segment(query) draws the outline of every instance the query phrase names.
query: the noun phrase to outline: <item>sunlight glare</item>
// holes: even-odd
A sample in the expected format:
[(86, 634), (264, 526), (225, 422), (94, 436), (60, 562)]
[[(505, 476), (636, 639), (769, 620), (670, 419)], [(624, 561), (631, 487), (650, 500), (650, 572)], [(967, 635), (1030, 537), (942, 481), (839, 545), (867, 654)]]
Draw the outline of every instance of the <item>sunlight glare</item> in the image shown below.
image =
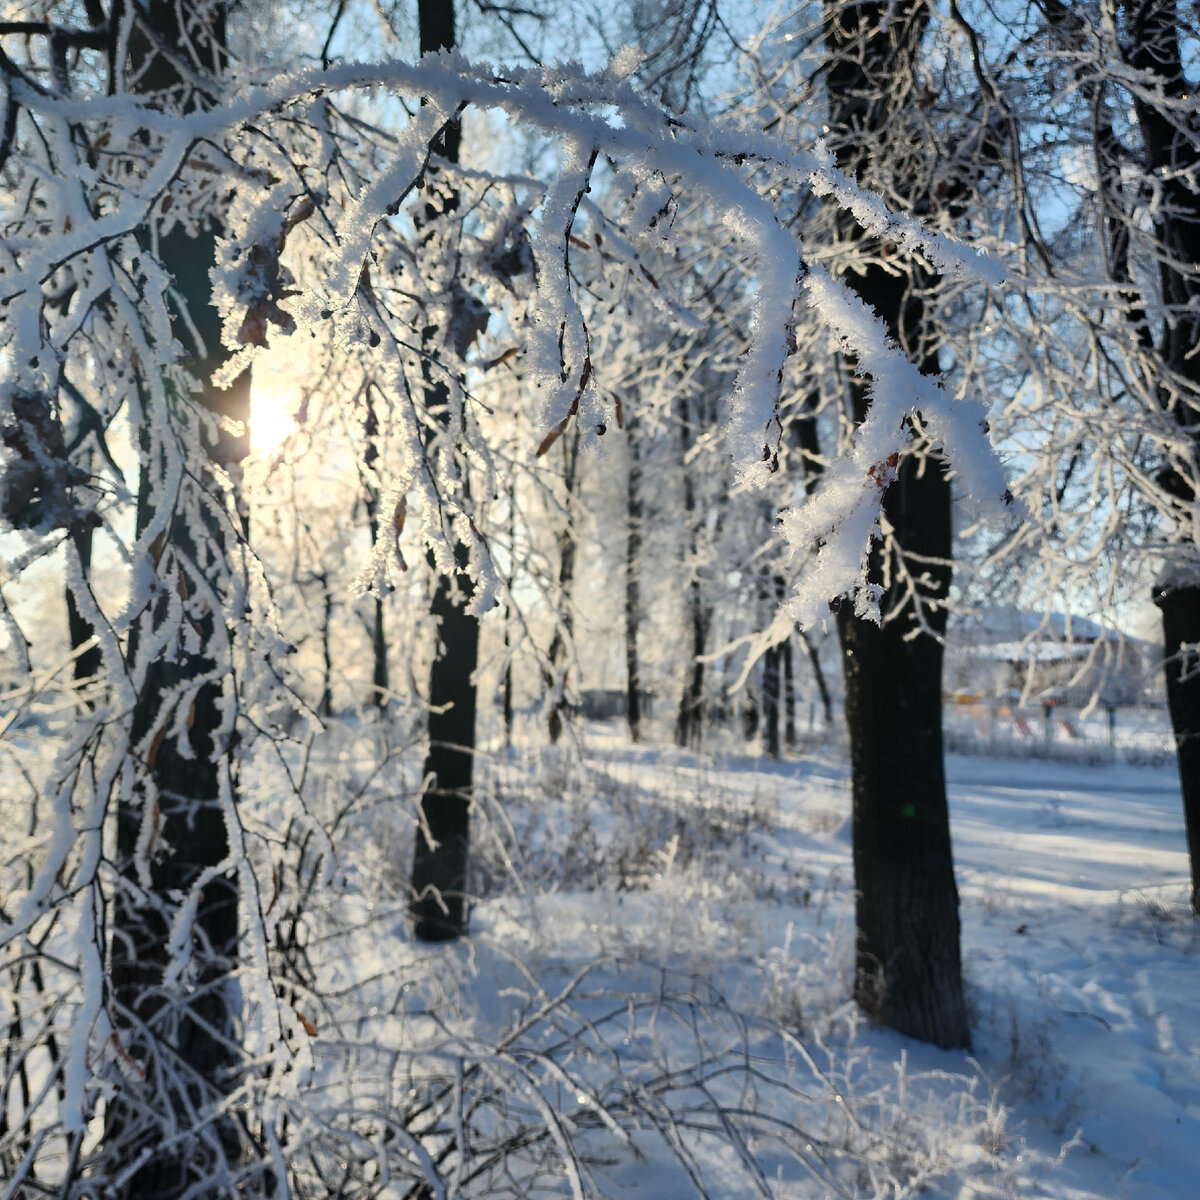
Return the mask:
[(264, 457), (276, 450), (296, 427), (295, 420), (297, 397), (291, 389), (280, 388), (276, 380), (261, 382), (256, 377), (252, 383), (250, 414), (250, 437), (252, 453)]

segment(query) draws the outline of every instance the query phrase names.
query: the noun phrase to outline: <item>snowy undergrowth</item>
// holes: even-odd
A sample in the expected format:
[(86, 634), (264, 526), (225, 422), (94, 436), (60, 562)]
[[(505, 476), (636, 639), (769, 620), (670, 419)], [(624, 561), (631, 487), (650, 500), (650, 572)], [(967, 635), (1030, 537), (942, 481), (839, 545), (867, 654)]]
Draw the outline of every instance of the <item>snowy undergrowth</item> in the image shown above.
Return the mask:
[[(948, 768), (974, 1056), (941, 1052), (865, 1024), (849, 1001), (853, 914), (848, 771), (837, 753), (810, 753), (783, 764), (627, 746), (613, 731), (590, 727), (572, 749), (484, 753), (479, 765), (472, 937), (448, 948), (413, 945), (403, 907), (421, 759), (415, 725), (388, 726), (333, 725), (304, 756), (294, 747), (284, 753), (309, 809), (308, 824), (284, 800), (278, 758), (263, 752), (246, 765), (242, 781), (280, 996), (294, 1016), (289, 1054), (261, 1059), (234, 1100), (276, 1159), (287, 1166), (298, 1197), (532, 1196), (1035, 1197), (1051, 1200), (1176, 1200), (1192, 1194), (1200, 1165), (1200, 1018), (1195, 1001), (1200, 936), (1186, 908), (1186, 858), (1174, 770), (950, 758)], [(58, 728), (39, 727), (10, 740), (4, 775), (12, 799), (33, 795), (53, 754)], [(71, 977), (21, 977), (22, 1017), (71, 1013)], [(22, 876), (25, 861), (10, 847), (8, 871)], [(325, 838), (328, 830), (338, 855), (331, 880)]]
[(310, 895), (300, 926), (309, 977), (296, 985), (295, 1004), (311, 1034), (299, 1054), (312, 1060), (278, 1103), (287, 1116), (284, 1153), (316, 1192), (337, 1185), (349, 1195), (902, 1197), (1017, 1194), (1005, 1106), (985, 1074), (963, 1057), (922, 1051), (868, 1029), (848, 1001), (852, 919), (844, 776), (836, 763), (815, 760), (768, 771), (756, 762), (630, 749), (595, 736), (572, 748), (485, 754), (478, 765), (472, 934), (463, 944), (433, 949), (411, 943), (402, 906), (419, 760), (402, 751), (381, 771), (369, 731), (341, 731), (354, 749), (327, 749), (309, 765), (309, 784), (320, 805), (342, 804), (338, 846), (347, 887)]
[[(666, 1085), (655, 1095), (680, 1118), (696, 1175), (713, 1195), (928, 1195), (1167, 1200), (1189, 1195), (1200, 1164), (1200, 1018), (1193, 1000), (1200, 942), (1186, 907), (1186, 857), (1174, 770), (950, 758), (953, 834), (962, 901), (964, 958), (975, 1029), (974, 1056), (940, 1052), (864, 1024), (849, 1002), (852, 933), (848, 771), (839, 754), (810, 753), (788, 763), (630, 747), (613, 730), (593, 726), (570, 749), (497, 752), (482, 759), (475, 829), (475, 903), (470, 944), (413, 959), (455, 999), (455, 1020), (486, 1044), (582, 970), (578, 1005), (560, 1016), (573, 1033), (551, 1037), (597, 1096), (655, 1069), (672, 1082), (712, 1068), (722, 1085), (702, 1098)], [(615, 1115), (631, 1144), (567, 1096), (565, 1113), (583, 1158), (607, 1164), (585, 1189), (600, 1194), (689, 1195), (689, 1178), (662, 1126), (634, 1106)], [(385, 890), (399, 899), (404, 880), (403, 819), (391, 819)], [(700, 1130), (725, 1104), (748, 1125)], [(622, 1056), (646, 1036), (661, 1043), (646, 1060)], [(570, 1194), (561, 1171), (549, 1193)], [(411, 955), (398, 920), (393, 937)], [(586, 1024), (586, 1047), (571, 1042)], [(636, 1011), (616, 1018), (619, 1001)]]

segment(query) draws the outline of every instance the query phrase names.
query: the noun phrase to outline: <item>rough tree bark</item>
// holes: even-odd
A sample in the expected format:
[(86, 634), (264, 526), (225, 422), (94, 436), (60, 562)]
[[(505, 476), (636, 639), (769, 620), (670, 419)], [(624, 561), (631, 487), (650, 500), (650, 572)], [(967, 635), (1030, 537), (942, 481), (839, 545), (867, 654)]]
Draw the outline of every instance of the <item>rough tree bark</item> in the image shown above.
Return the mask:
[[(220, 612), (195, 609), (189, 619), (196, 638), (149, 662), (132, 717), (133, 745), (143, 747), (142, 781), (136, 803), (122, 803), (117, 811), (116, 863), (125, 881), (113, 900), (110, 978), (114, 1015), (131, 1059), (145, 1064), (145, 1079), (129, 1081), (107, 1108), (105, 1136), (128, 1165), (139, 1163), (120, 1189), (128, 1200), (152, 1196), (170, 1200), (218, 1177), (245, 1152), (249, 1141), (234, 1119), (221, 1114), (222, 1099), (235, 1083), (237, 1002), (229, 974), (237, 959), (238, 895), (234, 878), (218, 873), (204, 884), (194, 922), (191, 977), (187, 990), (164, 980), (169, 961), (172, 906), (162, 901), (189, 891), (201, 877), (227, 861), (229, 846), (219, 795), (236, 787), (225, 687), (213, 677), (215, 641), (224, 619)], [(195, 346), (193, 327), (206, 351), (195, 351), (185, 365), (204, 387), (199, 401), (211, 411), (245, 424), (249, 414), (249, 375), (224, 392), (207, 384), (224, 359), (218, 314), (211, 304), (210, 266), (215, 260), (218, 221), (212, 216), (195, 228), (176, 227), (158, 242), (158, 254), (175, 283), (174, 333), (183, 346)], [(187, 47), (192, 61), (214, 78), (222, 74), (227, 5), (154, 0), (134, 10), (126, 74), (139, 92), (185, 108), (201, 104), (171, 58), (155, 47)], [(229, 532), (209, 519), (202, 549), (183, 515), (170, 522), (156, 561), (160, 575), (174, 563), (190, 561), (219, 575), (209, 555), (232, 553)], [(152, 494), (147, 430), (139, 438), (143, 454), (136, 523), (139, 535), (148, 527), (158, 504), (173, 500)], [(208, 449), (215, 466), (232, 469), (246, 451), (246, 438), (223, 433)], [(135, 864), (147, 808), (152, 810), (158, 854), (149, 855), (149, 887), (144, 890)], [(149, 629), (166, 620), (176, 584), (161, 588), (149, 616)], [(182, 695), (189, 702), (185, 753), (172, 729)], [(131, 639), (130, 658), (137, 661), (139, 637)], [(122, 12), (112, 12), (110, 28), (121, 26)], [(163, 1131), (175, 1127), (180, 1136), (165, 1140)], [(209, 677), (195, 692), (187, 684)]]
[(702, 743), (704, 722), (705, 655), (712, 612), (704, 597), (699, 562), (700, 543), (699, 536), (698, 500), (690, 455), (697, 437), (700, 420), (686, 394), (681, 393), (677, 404), (685, 520), (688, 579), (686, 591), (687, 626), (690, 642), (687, 653), (687, 674), (681, 696), (676, 725), (676, 744), (682, 748), (698, 749)]
[[(912, 605), (901, 611), (898, 591), (889, 589), (882, 600), (883, 625), (858, 619), (845, 607), (838, 613), (851, 750), (858, 947), (854, 998), (869, 1015), (897, 1031), (948, 1048), (969, 1047), (970, 1033), (962, 987), (958, 897), (953, 866), (944, 776), (941, 715), (942, 634), (951, 572), (950, 486), (939, 461), (910, 455), (900, 460), (898, 477), (885, 494), (884, 508), (897, 552), (917, 560), (928, 631), (915, 635)], [(916, 64), (930, 11), (924, 0), (900, 3), (825, 4), (831, 139), (843, 170), (862, 178), (878, 154), (902, 155), (905, 147), (888, 145), (887, 132), (895, 112), (912, 100)], [(886, 324), (890, 335), (925, 373), (937, 371), (936, 352), (926, 344), (924, 312), (914, 272), (890, 269), (883, 250), (852, 223), (843, 223), (842, 237), (859, 248), (844, 279)], [(861, 380), (850, 381), (854, 420), (863, 421), (870, 400)], [(872, 555), (871, 582), (888, 584), (882, 550)]]
[(783, 739), (785, 750), (794, 751), (797, 746), (796, 717), (796, 696), (793, 643), (790, 637), (781, 646), (783, 666), (784, 692), (784, 730)]
[(641, 689), (638, 639), (641, 619), (640, 581), (639, 577), (643, 515), (640, 428), (636, 415), (631, 413), (626, 422), (626, 438), (629, 456), (627, 491), (625, 566), (625, 645), (627, 705), (627, 718), (631, 741), (638, 744), (641, 734)]
[[(1129, 24), (1125, 41), (1128, 64), (1152, 86), (1154, 99), (1139, 89), (1134, 104), (1143, 145), (1143, 171), (1156, 190), (1153, 220), (1157, 248), (1163, 318), (1157, 349), (1158, 402), (1172, 415), (1190, 444), (1189, 471), (1169, 466), (1160, 474), (1159, 485), (1179, 503), (1185, 514), (1195, 504), (1200, 466), (1200, 244), (1200, 116), (1193, 102), (1188, 116), (1181, 115), (1200, 81), (1189, 81), (1184, 71), (1176, 0), (1143, 0), (1138, 5), (1124, 6)], [(1193, 562), (1186, 573), (1168, 566), (1152, 595), (1162, 615), (1166, 691), (1177, 748), (1191, 874), (1191, 907), (1200, 916), (1200, 662), (1196, 649), (1200, 644), (1200, 567)]]
[[(780, 723), (782, 691), (781, 681), (782, 653), (781, 647), (777, 642), (765, 651), (762, 662), (761, 721), (763, 750), (770, 759), (778, 760), (781, 755)], [(775, 580), (773, 586), (769, 586), (765, 570), (759, 580), (758, 595), (760, 610), (769, 612), (772, 606), (779, 602), (778, 585), (783, 581)]]
[(550, 742), (556, 745), (563, 731), (564, 717), (568, 710), (567, 681), (569, 666), (564, 665), (559, 669), (560, 660), (569, 653), (573, 630), (572, 588), (574, 583), (577, 546), (573, 523), (574, 495), (578, 480), (578, 469), (581, 440), (580, 425), (575, 421), (569, 438), (562, 439), (564, 499), (563, 524), (556, 536), (559, 552), (558, 603), (560, 607), (548, 653), (549, 669), (548, 683), (551, 690), (548, 730)]
[[(452, 575), (439, 575), (431, 607), (438, 629), (438, 642), (430, 672), (428, 732), (429, 746), (424, 766), (424, 778), (430, 781), (421, 798), (421, 822), (418, 828), (411, 881), (414, 934), (420, 940), (434, 942), (452, 939), (466, 933), (468, 914), (466, 898), (476, 719), (475, 671), (478, 663), (479, 619), (468, 611), (474, 588), (468, 569), (468, 548), (459, 542), (454, 548), (456, 569)], [(456, 42), (453, 0), (420, 0), (418, 7), (420, 52), (424, 54), (454, 49)], [(444, 382), (435, 382), (427, 365), (426, 388), (430, 411), (449, 415), (450, 391)], [(457, 121), (448, 126), (440, 149), (443, 160), (458, 162), (461, 132)], [(457, 209), (457, 196), (449, 195), (439, 209), (426, 212), (431, 220)]]

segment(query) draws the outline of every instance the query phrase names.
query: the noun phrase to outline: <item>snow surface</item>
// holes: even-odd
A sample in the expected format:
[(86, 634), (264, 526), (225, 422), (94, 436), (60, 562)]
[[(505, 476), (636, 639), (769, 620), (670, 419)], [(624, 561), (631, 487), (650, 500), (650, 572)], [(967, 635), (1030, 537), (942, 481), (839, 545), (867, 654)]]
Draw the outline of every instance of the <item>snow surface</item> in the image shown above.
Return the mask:
[[(573, 1149), (515, 1170), (542, 1171), (535, 1194), (679, 1198), (696, 1195), (677, 1149), (713, 1196), (1086, 1200), (1189, 1200), (1200, 1193), (1200, 927), (1186, 909), (1187, 860), (1175, 769), (951, 756), (947, 759), (973, 1053), (944, 1052), (868, 1025), (850, 1002), (853, 926), (848, 766), (834, 739), (820, 739), (789, 762), (629, 746), (617, 725), (583, 725), (574, 746), (483, 752), (478, 771), (472, 937), (436, 949), (411, 943), (403, 907), (412, 823), (405, 800), (418, 795), (420, 748), (382, 727), (333, 724), (311, 756), (312, 806), (343, 812), (336, 843), (346, 882), (315, 893), (309, 952), (320, 976), (313, 992), (295, 992), (296, 1019), (267, 1110), (287, 1113), (292, 1140), (279, 1152), (294, 1163), (309, 1143), (356, 1152), (371, 1121), (412, 1097), (464, 1094), (490, 1105), (474, 1136), (511, 1120), (528, 1129), (532, 1105)], [(262, 758), (246, 766), (243, 804), (264, 803), (278, 769)], [(716, 1112), (752, 1113), (736, 1138), (725, 1137)], [(646, 1114), (678, 1120), (678, 1131), (656, 1127)]]
[(1139, 1200), (1179, 1200), (1200, 1194), (1200, 1009), (1196, 1001), (1198, 931), (1182, 900), (1187, 867), (1177, 775), (1173, 768), (1089, 767), (952, 757), (949, 772), (955, 851), (963, 905), (964, 950), (979, 1020), (977, 1056), (984, 1069), (1007, 1072), (1023, 1141), (1045, 1152), (1055, 1138), (1078, 1129), (1079, 1147), (1030, 1193), (1055, 1197), (1118, 1196)]
[[(394, 891), (373, 881), (368, 860), (350, 872), (361, 881), (339, 910), (359, 905), (358, 933), (343, 938), (325, 985), (363, 999), (377, 989), (370, 1013), (397, 1012), (404, 987), (413, 988), (403, 1038), (415, 1047), (424, 1013), (436, 1008), (439, 1039), (452, 1032), (456, 1055), (498, 1042), (514, 1047), (578, 1036), (601, 1055), (571, 1051), (563, 1061), (564, 1080), (542, 1088), (595, 1165), (581, 1182), (562, 1178), (547, 1193), (678, 1197), (695, 1195), (678, 1163), (646, 1126), (625, 1122), (623, 1135), (582, 1119), (622, 1076), (637, 1082), (667, 1063), (683, 1076), (681, 1039), (730, 1046), (743, 1022), (755, 1060), (777, 1085), (761, 1084), (754, 1103), (797, 1135), (823, 1139), (809, 1172), (765, 1139), (750, 1144), (765, 1172), (758, 1184), (730, 1145), (700, 1137), (691, 1147), (692, 1161), (714, 1197), (768, 1194), (783, 1197), (1035, 1197), (1050, 1200), (1180, 1200), (1197, 1195), (1200, 1175), (1200, 929), (1187, 912), (1183, 821), (1175, 769), (949, 757), (948, 770), (968, 994), (976, 1038), (972, 1054), (944, 1052), (868, 1025), (849, 1001), (853, 915), (848, 768), (836, 748), (818, 746), (787, 763), (628, 746), (616, 728), (596, 724), (570, 749), (497, 752), (481, 761), (476, 833), (477, 902), (468, 943), (431, 952), (408, 944), (400, 904), (407, 834), (376, 812), (370, 837), (380, 861), (392, 864)], [(531, 997), (551, 997), (583, 972), (572, 1007), (526, 1026)], [(359, 1041), (381, 1048), (399, 1033), (383, 1018), (358, 1018)], [(862, 1159), (858, 1174), (821, 1162), (820, 1150), (839, 1145)], [(337, 1050), (316, 1038), (315, 1078), (341, 1071)], [(680, 1090), (671, 1101), (687, 1106), (696, 1096)], [(421, 983), (396, 985), (411, 970)]]
[[(1007, 1124), (1016, 1196), (1174, 1200), (1200, 1195), (1200, 930), (1186, 912), (1187, 865), (1178, 779), (1174, 768), (1088, 767), (1041, 762), (950, 757), (948, 771), (956, 865), (961, 894), (965, 969), (975, 1018), (975, 1063), (1013, 1112)], [(811, 871), (810, 893), (829, 891), (836, 920), (849, 920), (848, 772), (843, 763), (822, 756), (774, 767), (750, 760), (727, 762), (724, 786), (772, 798), (777, 805), (775, 827), (757, 834), (764, 857), (780, 877)], [(910, 1067), (969, 1073), (972, 1059), (929, 1049), (881, 1030), (864, 1035), (877, 1069), (907, 1053)], [(638, 783), (652, 787), (655, 774), (678, 782), (689, 767), (646, 764)], [(822, 919), (783, 903), (777, 919), (819, 928)], [(1075, 1141), (1059, 1162), (1062, 1145)]]

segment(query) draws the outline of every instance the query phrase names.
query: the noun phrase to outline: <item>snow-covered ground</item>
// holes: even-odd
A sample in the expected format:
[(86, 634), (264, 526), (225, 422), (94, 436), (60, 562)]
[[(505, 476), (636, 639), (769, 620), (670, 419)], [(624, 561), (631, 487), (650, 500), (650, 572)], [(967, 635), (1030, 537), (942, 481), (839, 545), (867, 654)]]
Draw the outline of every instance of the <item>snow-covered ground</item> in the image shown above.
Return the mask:
[(1025, 761), (952, 758), (949, 763), (952, 818), (962, 902), (964, 950), (978, 1020), (976, 1058), (994, 1078), (1009, 1077), (1004, 1089), (1021, 1140), (1045, 1156), (1062, 1137), (1077, 1135), (1077, 1146), (1025, 1195), (1127, 1197), (1139, 1200), (1183, 1200), (1200, 1194), (1200, 931), (1185, 905), (1187, 866), (1178, 778), (1173, 768), (1084, 767)]
[[(287, 1114), (283, 1154), (313, 1191), (353, 1174), (365, 1195), (554, 1196), (872, 1198), (1186, 1200), (1200, 1195), (1200, 925), (1188, 914), (1183, 823), (1175, 769), (950, 756), (948, 771), (974, 1051), (946, 1053), (868, 1025), (850, 1002), (853, 918), (848, 769), (836, 745), (817, 746), (786, 762), (629, 745), (616, 726), (582, 725), (572, 746), (494, 751), (479, 758), (471, 938), (443, 948), (414, 945), (403, 908), (421, 758), (418, 741), (396, 729), (334, 725), (310, 753), (303, 787), (310, 812), (332, 822), (342, 879), (323, 885), (318, 858), (261, 864), (273, 944), (284, 945), (294, 910), (302, 953), (275, 983), (292, 1014), (290, 1066), (266, 1081), (272, 1111)], [(245, 815), (269, 830), (279, 788), (278, 761), (264, 755), (243, 773)]]
[[(481, 763), (476, 903), (469, 944), (415, 955), (398, 916), (388, 922), (391, 955), (438, 982), (444, 1018), (435, 1036), (474, 1053), (519, 1028), (523, 1054), (534, 1054), (539, 1038), (574, 1047), (550, 1065), (527, 1059), (544, 1092), (557, 1069), (551, 1103), (584, 1160), (585, 1193), (673, 1197), (694, 1194), (689, 1169), (713, 1195), (1043, 1197), (1047, 1200), (1185, 1200), (1200, 1193), (1200, 929), (1187, 913), (1185, 836), (1174, 769), (951, 757), (948, 764), (967, 980), (976, 1036), (972, 1054), (941, 1052), (866, 1024), (848, 1001), (853, 931), (848, 769), (835, 750), (818, 750), (784, 763), (629, 746), (615, 729), (587, 727), (573, 748), (503, 753)], [(671, 1137), (617, 1093), (652, 1078), (647, 1090), (678, 1110), (686, 1158), (675, 1155)], [(393, 817), (372, 834), (395, 869), (380, 908), (397, 915), (405, 851)], [(376, 973), (382, 945), (376, 923), (359, 960), (349, 951), (338, 980)], [(755, 1117), (722, 1132), (721, 1121), (752, 1109)], [(561, 1010), (549, 1001), (579, 975)], [(542, 1003), (546, 1029), (523, 1024)], [(714, 1076), (709, 1091), (695, 1092), (696, 1073)], [(547, 1194), (571, 1194), (562, 1172)], [(613, 1104), (613, 1130), (594, 1114)]]

